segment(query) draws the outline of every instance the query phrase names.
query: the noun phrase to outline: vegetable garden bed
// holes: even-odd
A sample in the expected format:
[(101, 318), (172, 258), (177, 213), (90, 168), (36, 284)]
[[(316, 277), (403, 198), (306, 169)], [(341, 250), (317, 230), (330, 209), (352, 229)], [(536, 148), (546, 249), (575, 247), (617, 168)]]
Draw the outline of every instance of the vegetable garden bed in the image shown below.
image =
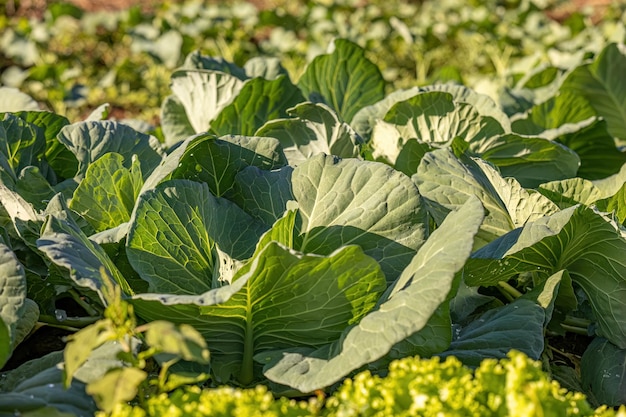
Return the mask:
[[(0, 365), (8, 364), (0, 380), (0, 413), (31, 415), (162, 415), (168, 408), (189, 415), (233, 415), (251, 405), (267, 415), (431, 415), (527, 415), (554, 412), (560, 415), (614, 415), (612, 408), (626, 403), (626, 55), (623, 18), (586, 49), (569, 53), (554, 49), (519, 68), (502, 69), (504, 77), (492, 83), (477, 79), (472, 88), (458, 82), (436, 82), (390, 90), (384, 73), (355, 41), (337, 37), (295, 74), (276, 57), (254, 56), (241, 62), (193, 51), (171, 73), (169, 94), (162, 98), (158, 128), (137, 120), (110, 120), (106, 104), (75, 122), (56, 112), (39, 111), (37, 103), (17, 90), (1, 86), (0, 151), (0, 307)], [(41, 334), (41, 325), (69, 332), (67, 346), (50, 346), (30, 361), (19, 352)], [(572, 392), (566, 394), (550, 378)]]

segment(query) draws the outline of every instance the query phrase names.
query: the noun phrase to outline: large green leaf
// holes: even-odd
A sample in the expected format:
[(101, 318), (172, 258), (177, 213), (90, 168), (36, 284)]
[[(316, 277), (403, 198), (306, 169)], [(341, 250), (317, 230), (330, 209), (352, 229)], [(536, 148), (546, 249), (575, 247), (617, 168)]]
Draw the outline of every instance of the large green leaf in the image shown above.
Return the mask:
[(512, 124), (513, 130), (517, 133), (525, 135), (539, 135), (545, 130), (558, 128), (565, 124), (576, 123), (584, 121), (596, 115), (595, 111), (591, 106), (588, 100), (583, 96), (570, 91), (565, 91), (560, 94), (554, 96), (546, 101), (536, 105), (527, 112), (526, 118), (515, 120)]
[(291, 165), (297, 165), (314, 155), (321, 153), (347, 158), (358, 156), (361, 139), (349, 125), (339, 119), (336, 113), (326, 105), (321, 103), (316, 104), (307, 102), (288, 110), (288, 114), (294, 118), (274, 120), (267, 123), (256, 132), (257, 136), (275, 137), (279, 140), (288, 160)]
[(618, 192), (612, 196), (598, 201), (596, 203), (597, 208), (602, 211), (612, 213), (614, 216), (617, 222), (623, 225), (626, 225), (626, 181)]
[(280, 76), (272, 81), (261, 78), (257, 78), (246, 81), (235, 99), (220, 112), (212, 122), (210, 131), (220, 136), (234, 134), (252, 136), (266, 122), (273, 119), (287, 117), (286, 110), (305, 100), (301, 92), (286, 76)]
[(7, 391), (0, 394), (0, 415), (13, 415), (17, 414), (24, 415), (51, 415), (58, 416), (54, 412), (63, 412), (70, 416), (93, 415), (97, 410), (93, 399), (85, 393), (85, 385), (74, 380), (68, 390), (63, 385), (63, 372), (57, 364), (62, 358), (57, 351), (43, 357), (27, 362), (9, 373), (7, 377), (13, 383), (2, 386)]
[(43, 222), (44, 218), (33, 206), (16, 192), (11, 190), (6, 186), (0, 183), (0, 203), (10, 218), (19, 237), (23, 240), (25, 244), (31, 247), (35, 247), (35, 240), (40, 236), (40, 229)]
[(211, 123), (222, 110), (235, 99), (243, 85), (243, 81), (232, 75), (223, 72), (206, 70), (195, 70), (183, 69), (173, 72), (171, 80), (171, 88), (183, 107), (190, 124), (196, 133), (208, 131), (211, 127)]
[(544, 309), (532, 300), (519, 299), (505, 306), (489, 310), (475, 319), (466, 326), (459, 329), (456, 337), (450, 345), (449, 349), (441, 354), (442, 357), (452, 356), (456, 357), (468, 366), (479, 366), (482, 360), (489, 358), (503, 359), (511, 349), (516, 349), (536, 360), (541, 356), (544, 346)]
[(486, 116), (496, 120), (506, 133), (511, 131), (511, 122), (506, 114), (502, 110), (498, 104), (488, 95), (479, 93), (473, 89), (459, 84), (447, 83), (445, 84), (434, 84), (420, 87), (421, 92), (430, 92), (437, 91), (451, 94), (455, 102), (460, 103), (466, 103), (472, 105), (477, 112), (482, 116)]
[(586, 98), (599, 116), (606, 120), (610, 133), (620, 140), (622, 144), (626, 143), (626, 79), (623, 75), (626, 71), (626, 49), (624, 44), (610, 44), (595, 58), (594, 62), (580, 66), (571, 72), (561, 87), (561, 91), (571, 91)]
[(7, 327), (9, 332), (11, 346), (15, 340), (15, 333), (17, 324), (24, 312), (26, 296), (26, 278), (24, 268), (13, 251), (5, 244), (0, 239), (0, 316)]
[(238, 136), (234, 135), (217, 138), (208, 134), (196, 136), (185, 142), (185, 148), (178, 160), (178, 166), (171, 172), (171, 178), (180, 179), (189, 179), (206, 183), (213, 194), (219, 197), (228, 196), (234, 184), (236, 174), (247, 166), (254, 166), (266, 170), (271, 170), (284, 166), (287, 162), (277, 139), (271, 138)]
[(46, 143), (43, 130), (32, 124), (12, 114), (5, 114), (3, 120), (0, 120), (0, 151), (4, 154), (15, 173), (19, 173), (25, 167), (31, 165), (38, 166), (45, 153)]
[(40, 318), (40, 311), (39, 306), (36, 302), (29, 298), (26, 298), (18, 321), (15, 326), (15, 330), (12, 335), (13, 336), (14, 346), (18, 345), (27, 338), (28, 335), (32, 332)]
[[(459, 210), (450, 214), (441, 226), (435, 230), (385, 296), (379, 300), (378, 308), (368, 314), (357, 324), (344, 330), (341, 338), (329, 346), (325, 346), (315, 351), (293, 350), (276, 351), (259, 354), (255, 359), (265, 363), (264, 374), (271, 380), (307, 392), (326, 387), (340, 380), (354, 370), (387, 354), (393, 346), (419, 331), (423, 330), (435, 312), (449, 296), (455, 275), (462, 267), (470, 253), (474, 236), (483, 218), (483, 208), (476, 198), (472, 198)], [(433, 333), (450, 333), (449, 327), (440, 328)]]
[(68, 207), (81, 215), (92, 225), (96, 232), (99, 232), (116, 227), (125, 222), (129, 221), (136, 199), (143, 184), (139, 160), (135, 157), (129, 170), (124, 165), (124, 157), (116, 153), (112, 152), (103, 156), (89, 166), (85, 176), (75, 191)]
[(581, 162), (580, 168), (578, 169), (577, 176), (594, 180), (608, 177), (617, 173), (626, 162), (626, 151), (617, 148), (613, 137), (608, 131), (607, 125), (606, 121), (594, 117), (576, 125), (578, 128), (570, 132), (564, 132), (554, 140), (568, 147), (579, 155)]
[(191, 136), (196, 133), (188, 118), (184, 107), (180, 99), (174, 95), (169, 95), (162, 101), (160, 116), (165, 145), (170, 147)]
[(382, 100), (372, 105), (361, 108), (355, 115), (351, 124), (358, 133), (365, 138), (369, 139), (372, 130), (378, 120), (382, 120), (389, 111), (395, 104), (409, 99), (419, 94), (426, 92), (442, 92), (451, 94), (454, 101), (458, 103), (466, 103), (471, 105), (483, 116), (488, 116), (494, 119), (501, 125), (505, 132), (510, 132), (511, 128), (511, 123), (507, 116), (493, 100), (488, 95), (478, 93), (470, 88), (462, 85), (447, 83), (449, 84), (436, 84), (420, 87), (415, 87), (405, 90), (398, 90), (391, 93)]
[(471, 196), (477, 196), (485, 207), (487, 214), (479, 232), (476, 237), (476, 247), (479, 247), (512, 230), (523, 225), (527, 222), (557, 211), (558, 207), (545, 197), (538, 193), (526, 190), (513, 178), (503, 179), (493, 167), (479, 159), (462, 156), (460, 160), (449, 149), (441, 149), (426, 154), (423, 158), (417, 172), (412, 178), (427, 201), (429, 211), (437, 223), (441, 222), (449, 211), (459, 208)]
[(586, 391), (591, 391), (592, 397), (599, 403), (608, 405), (610, 407), (617, 407), (626, 403), (626, 349), (620, 349), (609, 341), (603, 338), (595, 338), (587, 348), (581, 359), (581, 376), (583, 387)]
[(272, 224), (277, 220), (282, 217), (287, 207), (287, 203), (293, 199), (291, 180), (293, 169), (290, 165), (271, 171), (263, 170), (252, 166), (242, 169), (235, 177), (235, 181), (232, 200), (236, 203), (245, 211), (253, 217), (258, 219), (268, 225)]
[(26, 167), (20, 172), (15, 185), (15, 191), (27, 201), (32, 204), (35, 209), (39, 210), (43, 210), (56, 193), (46, 178), (42, 174), (39, 168), (32, 166)]
[(322, 101), (335, 110), (349, 124), (358, 110), (381, 100), (384, 96), (384, 80), (378, 68), (364, 56), (364, 50), (357, 45), (345, 39), (335, 39), (330, 46), (330, 53), (316, 57), (307, 67), (298, 84), (308, 99), (315, 102)]
[(540, 184), (547, 181), (564, 179), (574, 177), (577, 173), (580, 163), (579, 156), (572, 150), (558, 143), (538, 137), (529, 137), (510, 134), (493, 137), (479, 142), (470, 144), (470, 150), (479, 154), (481, 158), (497, 166), (502, 176), (515, 178), (525, 188), (535, 188)]
[(8, 327), (4, 322), (2, 316), (0, 316), (0, 367), (3, 367), (10, 357), (12, 352), (12, 347), (10, 331)]
[(93, 162), (107, 153), (112, 152), (118, 153), (124, 157), (124, 164), (128, 169), (132, 162), (132, 156), (136, 154), (141, 164), (141, 170), (144, 177), (151, 173), (157, 165), (161, 162), (162, 156), (161, 146), (156, 138), (136, 131), (130, 127), (120, 123), (109, 121), (86, 121), (64, 126), (58, 136), (58, 140), (73, 152), (79, 162), (77, 175), (81, 177), (85, 175), (88, 166)]
[(503, 128), (497, 120), (489, 116), (483, 116), (473, 105), (462, 102), (456, 102), (450, 93), (437, 91), (419, 93), (407, 100), (395, 103), (386, 114), (383, 120), (378, 122), (374, 128), (372, 135), (373, 156), (383, 158), (393, 165), (403, 145), (410, 139), (417, 139), (418, 142), (427, 144), (434, 148), (446, 147), (450, 146), (453, 140), (458, 137), (467, 142), (480, 141), (505, 133)]
[(623, 260), (626, 249), (626, 239), (615, 223), (589, 208), (582, 206), (575, 206), (536, 220), (503, 236), (475, 252), (465, 266), (465, 279), (468, 285), (493, 285), (524, 272), (535, 272), (538, 279), (543, 279), (563, 269), (567, 270), (573, 281), (581, 287), (587, 296), (598, 324), (598, 334), (608, 339), (622, 349), (626, 347), (626, 265)]
[(334, 156), (317, 155), (296, 168), (292, 176), (293, 194), (300, 208), (299, 214), (302, 220), (299, 250), (308, 253), (327, 254), (344, 245), (357, 243), (368, 254), (379, 262), (389, 282), (394, 281), (424, 241), (428, 233), (427, 215), (416, 186), (404, 175), (381, 163), (348, 159), (342, 160)]
[(207, 184), (186, 180), (170, 180), (141, 195), (134, 213), (130, 221), (131, 225), (127, 240), (127, 253), (130, 263), (143, 279), (149, 282), (151, 291), (178, 294), (199, 294), (212, 288), (215, 263), (214, 244), (234, 259), (244, 260), (251, 256), (259, 238), (267, 227), (253, 219), (232, 202), (215, 196), (211, 193)]
[(385, 287), (385, 279), (378, 265), (356, 245), (344, 247), (328, 256), (306, 255), (290, 250), (275, 242), (271, 242), (258, 251), (250, 263), (236, 274), (231, 284), (198, 296), (177, 296), (158, 294), (144, 294), (134, 297), (132, 301), (139, 315), (150, 320), (162, 318), (178, 323), (192, 324), (206, 339), (212, 358), (212, 365), (218, 377), (225, 380), (234, 375), (241, 383), (250, 383), (256, 377), (253, 356), (269, 350), (303, 347), (315, 348), (336, 340), (347, 326), (357, 321), (373, 308)]
[(66, 117), (51, 112), (43, 111), (25, 111), (14, 114), (27, 121), (43, 129), (43, 133), (46, 140), (46, 147), (45, 156), (48, 163), (54, 170), (57, 175), (63, 178), (70, 178), (74, 176), (78, 166), (78, 162), (73, 154), (57, 140), (57, 135), (62, 128), (70, 123)]
[(565, 208), (580, 203), (588, 206), (602, 200), (615, 199), (617, 204), (610, 208), (604, 206), (599, 209), (607, 211), (617, 208), (619, 214), (619, 207), (621, 206), (618, 195), (621, 189), (626, 182), (626, 163), (619, 172), (611, 176), (600, 180), (592, 181), (581, 178), (573, 178), (560, 181), (554, 181), (542, 184), (538, 187), (538, 191), (549, 198), (562, 208)]
[(102, 303), (106, 302), (102, 290), (104, 284), (102, 280), (102, 270), (118, 284), (127, 295), (134, 292), (124, 277), (103, 249), (96, 243), (90, 240), (71, 219), (64, 219), (49, 214), (40, 237), (37, 241), (37, 248), (47, 256), (54, 264), (65, 269), (69, 270), (69, 274), (73, 281), (79, 286), (91, 289), (98, 294)]
[(418, 87), (414, 87), (406, 90), (397, 90), (392, 92), (382, 99), (370, 105), (363, 107), (356, 112), (351, 122), (351, 124), (356, 132), (364, 138), (369, 140), (373, 129), (378, 120), (382, 120), (393, 105), (399, 102), (404, 101), (420, 93), (421, 89)]
[(581, 160), (581, 165), (578, 175), (584, 178), (593, 179), (601, 178), (614, 174), (626, 161), (626, 153), (620, 151), (616, 148), (613, 136), (609, 133), (607, 123), (596, 116), (596, 112), (587, 99), (579, 93), (570, 90), (566, 90), (533, 107), (529, 112), (526, 118), (517, 120), (512, 124), (515, 132), (526, 135), (535, 135), (556, 141), (568, 147), (577, 153)]

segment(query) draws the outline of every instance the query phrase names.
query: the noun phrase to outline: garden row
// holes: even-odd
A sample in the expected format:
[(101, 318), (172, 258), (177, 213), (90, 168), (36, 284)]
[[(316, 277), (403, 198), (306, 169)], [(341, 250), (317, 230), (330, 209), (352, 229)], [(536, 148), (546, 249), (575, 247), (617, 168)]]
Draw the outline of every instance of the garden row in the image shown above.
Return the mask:
[[(171, 75), (171, 93), (162, 100), (158, 139), (144, 122), (108, 120), (109, 105), (99, 106), (82, 121), (72, 122), (58, 113), (33, 110), (35, 102), (16, 90), (1, 88), (5, 112), (0, 119), (0, 336), (0, 364), (4, 365), (42, 323), (74, 332), (66, 347), (1, 374), (0, 412), (93, 414), (97, 409), (117, 415), (158, 415), (167, 407), (191, 414), (237, 413), (227, 407), (262, 400), (268, 415), (399, 415), (403, 412), (497, 415), (532, 414), (534, 407), (576, 415), (611, 415), (613, 410), (591, 406), (626, 404), (626, 98), (624, 26), (616, 23), (619, 42), (601, 42), (586, 50), (560, 54), (558, 63), (540, 60), (524, 70), (507, 69), (510, 85), (492, 89), (493, 98), (459, 83), (431, 84), (387, 92), (385, 76), (360, 46), (346, 39), (335, 39), (303, 69), (296, 82), (279, 58), (256, 56), (241, 63), (192, 51)], [(548, 377), (588, 397), (562, 391)], [(411, 359), (415, 356), (449, 358), (446, 362)], [(267, 386), (250, 391), (217, 386), (246, 387)]]

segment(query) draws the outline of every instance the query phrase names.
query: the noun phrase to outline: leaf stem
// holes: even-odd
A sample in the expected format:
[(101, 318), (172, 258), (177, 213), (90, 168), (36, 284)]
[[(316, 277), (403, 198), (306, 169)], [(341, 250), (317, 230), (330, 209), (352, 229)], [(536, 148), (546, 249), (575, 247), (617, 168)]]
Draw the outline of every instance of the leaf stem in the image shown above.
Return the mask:
[(99, 316), (103, 313), (102, 312), (97, 310), (92, 306), (88, 303), (82, 299), (81, 295), (74, 289), (69, 289), (68, 292), (71, 296), (74, 301), (78, 304), (91, 316)]
[(52, 327), (74, 331), (79, 330), (98, 321), (102, 317), (69, 317), (61, 321), (57, 320), (56, 317), (49, 315), (40, 315), (38, 322)]
[(589, 332), (588, 332), (587, 328), (583, 328), (569, 325), (562, 323), (560, 325), (563, 329), (572, 333), (588, 336), (589, 336)]
[(563, 319), (563, 324), (587, 329), (591, 323), (591, 321), (587, 319), (576, 317), (570, 316), (566, 316), (564, 320)]
[(509, 300), (507, 301), (513, 301), (518, 298), (522, 296), (523, 294), (515, 288), (506, 282), (504, 281), (499, 281), (498, 284), (498, 288), (503, 295)]

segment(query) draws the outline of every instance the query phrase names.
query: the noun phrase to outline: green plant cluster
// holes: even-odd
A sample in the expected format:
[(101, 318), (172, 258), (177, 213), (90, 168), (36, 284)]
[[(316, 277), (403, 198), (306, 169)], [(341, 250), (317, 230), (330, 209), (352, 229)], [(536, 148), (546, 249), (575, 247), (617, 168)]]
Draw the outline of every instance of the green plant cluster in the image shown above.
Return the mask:
[(459, 0), (408, 2), (400, 0), (343, 1), (304, 0), (280, 3), (277, 7), (259, 11), (249, 3), (217, 4), (193, 0), (185, 2), (167, 2), (148, 13), (142, 13), (139, 8), (118, 12), (86, 13), (67, 3), (52, 3), (43, 20), (0, 17), (0, 82), (6, 86), (18, 87), (52, 110), (78, 121), (103, 102), (110, 102), (120, 117), (136, 117), (152, 122), (158, 121), (158, 108), (169, 92), (169, 75), (191, 51), (200, 50), (204, 54), (223, 58), (241, 65), (253, 56), (277, 56), (293, 78), (298, 78), (305, 64), (321, 53), (333, 37), (349, 39), (367, 50), (368, 56), (382, 71), (390, 90), (451, 80), (474, 86), (487, 82), (510, 87), (516, 82), (517, 74), (540, 62), (555, 64), (563, 53), (597, 53), (605, 42), (623, 42), (624, 2), (617, 2), (604, 11), (600, 22), (595, 22), (589, 9), (582, 8), (561, 23), (548, 17), (547, 11), (559, 5), (559, 0), (491, 0), (483, 2)]
[[(164, 393), (201, 381), (245, 387), (277, 384), (297, 393), (326, 392), (364, 366), (380, 375), (393, 360), (408, 357), (454, 356), (468, 366), (479, 366), (484, 359), (502, 359), (513, 348), (545, 363), (545, 370), (573, 391), (584, 391), (593, 405), (624, 405), (626, 342), (626, 266), (622, 261), (626, 248), (626, 119), (625, 44), (610, 43), (590, 58), (573, 57), (567, 69), (539, 66), (500, 102), (460, 84), (437, 84), (385, 93), (383, 76), (358, 45), (346, 39), (335, 39), (326, 54), (315, 57), (295, 84), (277, 58), (253, 57), (243, 65), (193, 52), (172, 75), (172, 92), (162, 104), (163, 142), (145, 132), (145, 126), (107, 120), (106, 105), (75, 124), (59, 114), (32, 110), (28, 95), (4, 87), (1, 91), (15, 111), (0, 119), (0, 232), (0, 301), (7, 307), (0, 311), (0, 363), (5, 364), (33, 329), (44, 323), (76, 331), (60, 358), (57, 351), (9, 372), (1, 383), (0, 410), (52, 409), (77, 414), (112, 410), (117, 403)], [(584, 334), (586, 343), (577, 351), (563, 351), (553, 344), (574, 333)], [(70, 315), (56, 303), (61, 299), (73, 299), (75, 313)]]
[(604, 406), (594, 410), (589, 404), (583, 394), (568, 391), (552, 380), (541, 370), (541, 364), (513, 350), (505, 360), (484, 360), (477, 369), (472, 370), (453, 357), (442, 360), (436, 357), (431, 359), (407, 358), (391, 362), (388, 375), (381, 377), (365, 371), (347, 380), (328, 398), (317, 397), (307, 401), (290, 400), (284, 397), (275, 398), (263, 385), (252, 389), (237, 389), (229, 387), (202, 390), (198, 386), (182, 388), (170, 394), (163, 394), (149, 398), (142, 406), (119, 404), (110, 414), (98, 413), (101, 417), (190, 416), (211, 416), (215, 417), (242, 416), (274, 417), (317, 416), (339, 417), (478, 416), (483, 417), (568, 416), (625, 417), (626, 407), (614, 410)]

